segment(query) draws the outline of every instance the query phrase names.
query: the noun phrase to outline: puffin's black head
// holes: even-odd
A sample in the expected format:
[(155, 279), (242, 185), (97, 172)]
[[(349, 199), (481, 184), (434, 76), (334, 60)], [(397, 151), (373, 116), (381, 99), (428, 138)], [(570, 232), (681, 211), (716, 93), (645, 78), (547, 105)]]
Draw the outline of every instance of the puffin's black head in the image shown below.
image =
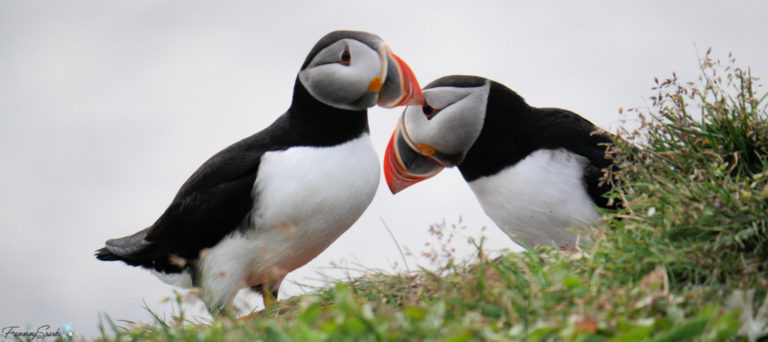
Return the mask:
[(444, 168), (460, 165), (482, 131), (489, 102), (492, 87), (499, 88), (514, 95), (522, 101), (515, 93), (498, 83), (481, 77), (473, 76), (454, 75), (440, 78), (427, 85), (423, 90), (424, 102), (423, 106), (410, 106), (406, 108), (389, 142), (384, 159), (384, 173), (391, 192), (396, 193), (420, 181), (434, 176)]
[(308, 55), (299, 72), (299, 80), (311, 95), (321, 102), (333, 107), (349, 110), (363, 110), (377, 104), (389, 108), (401, 105), (421, 105), (423, 100), (421, 90), (411, 69), (393, 53), (380, 37), (370, 33), (358, 31), (334, 31), (321, 38)]

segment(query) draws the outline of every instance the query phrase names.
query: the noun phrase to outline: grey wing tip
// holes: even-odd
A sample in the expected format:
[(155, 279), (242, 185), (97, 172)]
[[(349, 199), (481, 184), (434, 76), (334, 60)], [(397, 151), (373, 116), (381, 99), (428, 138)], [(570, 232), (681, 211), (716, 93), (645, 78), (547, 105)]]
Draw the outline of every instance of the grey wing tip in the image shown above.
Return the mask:
[(96, 257), (102, 260), (120, 260), (131, 259), (143, 256), (153, 244), (145, 239), (149, 229), (145, 229), (132, 235), (120, 238), (112, 239), (107, 240), (104, 247), (96, 251)]

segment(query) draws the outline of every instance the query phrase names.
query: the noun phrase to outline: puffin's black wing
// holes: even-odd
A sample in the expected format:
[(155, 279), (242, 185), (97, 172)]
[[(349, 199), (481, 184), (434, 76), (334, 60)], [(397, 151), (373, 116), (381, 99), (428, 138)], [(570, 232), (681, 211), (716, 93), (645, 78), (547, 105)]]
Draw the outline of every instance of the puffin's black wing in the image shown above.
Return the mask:
[(612, 141), (611, 135), (577, 114), (567, 110), (556, 108), (542, 108), (538, 110), (542, 118), (541, 123), (545, 129), (549, 148), (557, 148), (562, 147), (587, 158), (590, 162), (585, 169), (584, 178), (586, 189), (592, 200), (599, 206), (605, 208), (609, 207), (608, 200), (603, 196), (611, 189), (608, 185), (599, 183), (605, 169), (612, 165), (612, 160), (606, 157), (606, 152)]
[(265, 152), (287, 148), (289, 138), (286, 133), (284, 115), (269, 127), (226, 148), (209, 159), (184, 183), (167, 209), (152, 226), (129, 236), (117, 239), (108, 240), (105, 247), (97, 251), (97, 257), (102, 260), (121, 260), (131, 265), (151, 268), (165, 272), (180, 272), (183, 267), (178, 258), (189, 259), (197, 259), (202, 249), (211, 247), (237, 228), (247, 217), (254, 204), (252, 190), (257, 174), (261, 158)]

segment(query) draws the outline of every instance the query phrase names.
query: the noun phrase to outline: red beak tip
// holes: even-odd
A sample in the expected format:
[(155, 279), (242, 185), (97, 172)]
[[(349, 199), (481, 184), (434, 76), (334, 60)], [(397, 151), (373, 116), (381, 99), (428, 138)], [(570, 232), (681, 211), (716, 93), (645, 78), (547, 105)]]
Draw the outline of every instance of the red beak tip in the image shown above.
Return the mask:
[(403, 78), (402, 88), (405, 93), (403, 99), (395, 106), (404, 105), (416, 105), (421, 106), (424, 102), (422, 91), (415, 74), (407, 63), (406, 63), (396, 55), (391, 54), (399, 65)]
[(389, 181), (388, 179), (387, 183), (389, 189), (392, 194), (395, 195), (400, 192), (407, 188), (413, 184), (396, 180)]
[(398, 163), (394, 146), (395, 137), (398, 131), (396, 128), (391, 137), (385, 152), (384, 159), (384, 173), (386, 182), (392, 194), (396, 194), (411, 185), (407, 182), (401, 179), (401, 174), (397, 165)]
[(401, 191), (401, 189), (397, 189), (397, 188), (392, 185), (394, 184), (388, 183), (388, 187), (391, 193), (394, 195)]

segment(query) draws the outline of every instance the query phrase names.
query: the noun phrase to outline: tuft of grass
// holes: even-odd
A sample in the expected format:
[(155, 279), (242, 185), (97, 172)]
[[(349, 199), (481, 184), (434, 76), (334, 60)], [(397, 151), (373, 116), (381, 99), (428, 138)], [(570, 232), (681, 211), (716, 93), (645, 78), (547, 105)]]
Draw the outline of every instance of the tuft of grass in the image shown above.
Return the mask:
[(631, 149), (622, 144), (613, 154), (619, 171), (613, 175), (617, 185), (613, 195), (624, 202), (625, 210), (607, 216), (613, 230), (604, 232), (603, 251), (597, 254), (612, 271), (629, 273), (636, 279), (660, 264), (668, 268), (673, 286), (686, 286), (690, 284), (732, 284), (743, 280), (753, 285), (768, 268), (768, 117), (765, 104), (766, 95), (758, 96), (756, 80), (749, 71), (734, 66), (732, 58), (726, 66), (713, 60), (709, 50), (700, 65), (702, 72), (698, 82), (681, 83), (675, 75), (661, 82), (656, 80), (657, 95), (653, 97), (651, 111), (637, 111), (642, 125), (636, 132), (622, 134), (626, 139), (639, 145), (640, 149)]
[[(755, 78), (748, 71), (735, 67), (731, 58), (725, 66), (712, 59), (709, 52), (701, 60), (702, 77), (696, 82), (683, 83), (675, 76), (657, 83), (651, 109), (628, 111), (639, 119), (640, 129), (621, 133), (612, 155), (617, 166), (605, 178), (616, 186), (611, 198), (621, 203), (620, 209), (605, 213), (603, 225), (591, 228), (591, 243), (568, 251), (539, 246), (520, 253), (506, 253), (490, 258), (479, 240), (474, 257), (455, 261), (447, 247), (428, 254), (437, 267), (399, 274), (371, 272), (352, 280), (335, 282), (310, 294), (285, 300), (247, 323), (221, 316), (206, 324), (188, 324), (182, 313), (167, 323), (156, 316), (157, 323), (119, 328), (108, 318), (102, 339), (112, 341), (241, 341), (733, 341), (756, 341), (768, 337), (768, 304), (766, 272), (768, 268), (768, 125), (764, 95), (760, 96)], [(453, 234), (445, 223), (430, 228), (438, 239), (451, 241)]]
[(715, 290), (701, 289), (672, 292), (668, 285), (666, 268), (660, 267), (647, 274), (634, 286), (603, 286), (605, 279), (615, 276), (606, 272), (583, 251), (564, 252), (549, 248), (539, 248), (522, 253), (509, 253), (490, 260), (480, 249), (475, 258), (465, 263), (446, 263), (442, 268), (432, 271), (423, 270), (410, 274), (370, 274), (349, 282), (338, 282), (309, 295), (282, 301), (274, 311), (265, 312), (248, 323), (221, 317), (206, 325), (157, 323), (153, 326), (133, 326), (102, 338), (117, 341), (164, 341), (171, 340), (194, 341), (245, 340), (264, 341), (545, 341), (569, 340), (582, 341), (634, 341), (651, 339), (661, 341), (713, 340), (724, 341), (736, 336), (740, 326), (739, 311), (722, 306)]

